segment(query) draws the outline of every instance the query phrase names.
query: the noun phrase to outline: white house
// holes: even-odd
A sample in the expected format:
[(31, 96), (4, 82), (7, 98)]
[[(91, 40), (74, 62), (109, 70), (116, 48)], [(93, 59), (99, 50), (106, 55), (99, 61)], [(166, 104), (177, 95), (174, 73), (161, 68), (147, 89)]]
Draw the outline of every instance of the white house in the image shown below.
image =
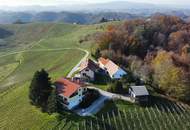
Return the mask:
[(131, 86), (129, 89), (129, 93), (131, 97), (135, 99), (135, 101), (140, 101), (138, 102), (144, 101), (148, 101), (149, 92), (148, 91), (145, 86)]
[(79, 72), (80, 70), (80, 78), (86, 81), (94, 81), (95, 79), (95, 73), (98, 72), (99, 68), (99, 67), (95, 62), (90, 59), (89, 59), (85, 60), (85, 61), (81, 63), (80, 68)]
[(113, 62), (111, 60), (107, 59), (101, 57), (101, 59), (100, 57), (98, 61), (100, 68), (101, 68), (107, 71), (109, 75), (112, 79), (119, 79), (123, 77), (125, 75), (127, 75), (127, 72), (126, 72), (118, 66)]
[(59, 101), (61, 102), (64, 107), (70, 110), (72, 109), (81, 103), (87, 91), (87, 88), (82, 85), (78, 83), (76, 83), (68, 79), (62, 78), (58, 80), (55, 83), (56, 89), (59, 97)]

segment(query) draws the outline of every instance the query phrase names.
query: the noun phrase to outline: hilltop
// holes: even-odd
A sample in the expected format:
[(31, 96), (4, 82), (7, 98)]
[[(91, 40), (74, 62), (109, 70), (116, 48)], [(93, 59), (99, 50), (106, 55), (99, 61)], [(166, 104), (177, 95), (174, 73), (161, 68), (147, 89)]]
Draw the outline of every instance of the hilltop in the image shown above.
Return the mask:
[[(66, 76), (70, 71), (85, 55), (85, 53), (77, 48), (81, 48), (91, 52), (93, 51), (96, 45), (94, 40), (92, 40), (96, 34), (104, 34), (110, 26), (107, 25), (119, 25), (120, 28), (124, 23), (122, 22), (113, 22), (90, 25), (77, 25), (62, 23), (41, 23), (20, 24), (0, 25), (0, 33), (4, 34), (1, 38), (0, 69), (0, 97), (1, 101), (0, 103), (1, 129), (9, 130), (12, 129), (16, 130), (25, 129), (36, 129), (34, 130), (43, 129), (45, 130), (50, 129), (69, 129), (74, 130), (79, 129), (83, 130), (89, 128), (95, 125), (100, 129), (108, 128), (123, 129), (136, 129), (134, 130), (143, 129), (162, 129), (166, 130), (176, 128), (178, 129), (183, 128), (189, 128), (190, 110), (188, 106), (179, 102), (171, 101), (163, 97), (153, 98), (154, 106), (146, 107), (142, 107), (138, 105), (134, 105), (127, 102), (119, 101), (108, 102), (104, 108), (96, 115), (92, 117), (87, 117), (83, 118), (71, 113), (65, 111), (63, 115), (53, 114), (52, 116), (42, 112), (37, 108), (31, 105), (28, 98), (28, 88), (32, 77), (35, 71), (42, 68), (46, 69), (54, 82), (57, 78)], [(152, 94), (154, 94), (154, 90), (150, 89)], [(171, 124), (174, 120), (175, 124)], [(164, 119), (167, 122), (163, 122)]]

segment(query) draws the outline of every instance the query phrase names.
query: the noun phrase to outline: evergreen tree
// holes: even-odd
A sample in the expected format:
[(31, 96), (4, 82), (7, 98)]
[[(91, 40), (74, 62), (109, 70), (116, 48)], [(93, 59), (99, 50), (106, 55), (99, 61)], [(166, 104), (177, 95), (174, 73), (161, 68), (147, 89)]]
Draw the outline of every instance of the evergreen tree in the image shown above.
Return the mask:
[(57, 100), (56, 89), (53, 89), (53, 90), (50, 95), (48, 99), (47, 106), (47, 110), (49, 114), (56, 112), (57, 112)]
[(38, 71), (35, 73), (30, 86), (29, 93), (29, 97), (32, 104), (38, 107), (41, 107), (43, 111), (46, 109), (47, 101), (50, 94), (52, 90), (51, 83), (49, 76), (49, 74), (43, 69), (40, 71)]
[(108, 22), (108, 20), (107, 19), (103, 17), (100, 21), (100, 23)]

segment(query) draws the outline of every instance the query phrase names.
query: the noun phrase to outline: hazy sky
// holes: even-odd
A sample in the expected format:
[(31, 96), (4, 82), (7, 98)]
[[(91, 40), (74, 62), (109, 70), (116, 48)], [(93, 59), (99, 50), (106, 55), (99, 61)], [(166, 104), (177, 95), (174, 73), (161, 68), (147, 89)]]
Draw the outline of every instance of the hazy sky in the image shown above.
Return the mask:
[[(69, 4), (79, 4), (96, 3), (104, 3), (112, 1), (119, 1), (119, 0), (0, 0), (0, 6), (8, 5), (9, 6), (14, 6), (31, 5), (52, 5)], [(124, 1), (141, 2), (151, 3), (158, 4), (156, 3), (163, 4), (189, 4), (190, 6), (190, 0), (121, 0), (120, 1)]]

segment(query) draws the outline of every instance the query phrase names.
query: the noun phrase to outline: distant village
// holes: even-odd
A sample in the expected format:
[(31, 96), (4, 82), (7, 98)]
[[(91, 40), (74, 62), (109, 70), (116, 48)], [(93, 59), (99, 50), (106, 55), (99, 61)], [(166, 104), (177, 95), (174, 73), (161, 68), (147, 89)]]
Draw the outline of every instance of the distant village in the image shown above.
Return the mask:
[(107, 77), (109, 78), (109, 82), (113, 81), (117, 81), (128, 75), (127, 71), (126, 71), (117, 65), (112, 61), (108, 59), (102, 57), (95, 61), (91, 59), (85, 59), (80, 65), (77, 71), (72, 77), (73, 78), (68, 78), (62, 77), (56, 81), (55, 80), (54, 86), (56, 89), (59, 98), (59, 102), (61, 102), (63, 109), (71, 110), (71, 111), (75, 112), (79, 115), (84, 116), (95, 114), (103, 107), (106, 100), (109, 100), (115, 98), (128, 101), (133, 103), (146, 102), (148, 101), (149, 93), (145, 85), (137, 86), (130, 86), (128, 89), (128, 93), (126, 94), (118, 94), (99, 89), (100, 88), (94, 87), (94, 82), (101, 77), (103, 77), (101, 78)]

